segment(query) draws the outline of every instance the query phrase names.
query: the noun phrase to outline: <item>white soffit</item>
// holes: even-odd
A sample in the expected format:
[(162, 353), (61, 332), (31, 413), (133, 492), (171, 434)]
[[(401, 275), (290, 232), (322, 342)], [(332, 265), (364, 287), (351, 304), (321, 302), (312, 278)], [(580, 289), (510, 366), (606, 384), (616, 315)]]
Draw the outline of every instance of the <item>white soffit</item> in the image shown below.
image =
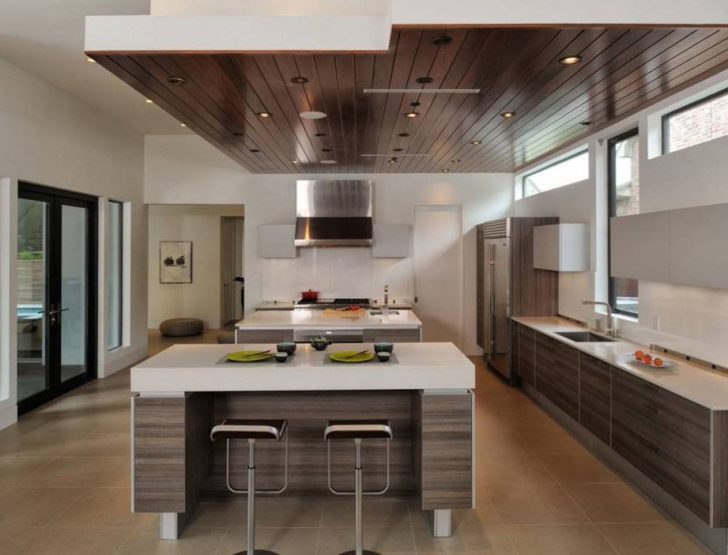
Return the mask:
[(235, 3), (218, 0), (202, 3), (189, 0), (162, 0), (152, 3), (151, 15), (91, 16), (86, 17), (85, 52), (190, 52), (321, 52), (387, 52), (391, 31), (391, 2), (387, 0), (354, 1), (328, 0), (307, 4), (276, 0), (269, 2), (243, 0)]

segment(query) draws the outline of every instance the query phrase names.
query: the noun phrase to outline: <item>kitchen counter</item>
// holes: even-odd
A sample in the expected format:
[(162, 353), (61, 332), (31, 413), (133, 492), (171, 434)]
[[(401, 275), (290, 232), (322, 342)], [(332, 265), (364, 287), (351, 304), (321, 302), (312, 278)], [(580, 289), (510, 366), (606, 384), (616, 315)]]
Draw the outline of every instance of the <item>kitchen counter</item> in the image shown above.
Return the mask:
[[(264, 301), (255, 306), (255, 310), (258, 311), (294, 310), (296, 307), (296, 301), (278, 300), (271, 300), (269, 301)], [(410, 310), (414, 307), (411, 302), (407, 300), (392, 300), (389, 307), (394, 310), (400, 309), (405, 310)], [(373, 301), (370, 306), (375, 309), (381, 309), (381, 303), (375, 302)]]
[(180, 344), (171, 347), (131, 369), (131, 391), (139, 393), (161, 393), (215, 391), (302, 391), (455, 389), (466, 390), (474, 387), (474, 365), (453, 343), (402, 343), (395, 346), (397, 362), (356, 364), (331, 363), (327, 360), (329, 352), (372, 349), (372, 345), (359, 343), (355, 346), (335, 345), (322, 352), (317, 351), (308, 345), (299, 345), (294, 356), (284, 363), (278, 363), (274, 360), (257, 363), (229, 363), (224, 360), (227, 353), (242, 350), (275, 350), (275, 345), (202, 345)]
[(236, 324), (237, 329), (269, 330), (305, 328), (311, 330), (322, 330), (354, 328), (358, 329), (371, 328), (409, 328), (414, 329), (422, 327), (422, 323), (412, 310), (403, 310), (396, 314), (392, 310), (389, 314), (373, 315), (369, 309), (357, 311), (338, 311), (298, 309), (289, 311), (285, 310), (272, 310), (258, 311)]
[(572, 341), (556, 334), (565, 331), (583, 331), (587, 329), (567, 319), (555, 317), (513, 317), (513, 321), (546, 335), (571, 347), (610, 364), (680, 396), (712, 410), (728, 410), (728, 375), (714, 371), (665, 355), (665, 357), (676, 362), (672, 367), (661, 369), (652, 369), (630, 359), (635, 351), (642, 350), (649, 353), (649, 347), (618, 338), (615, 342), (593, 343), (581, 343)]

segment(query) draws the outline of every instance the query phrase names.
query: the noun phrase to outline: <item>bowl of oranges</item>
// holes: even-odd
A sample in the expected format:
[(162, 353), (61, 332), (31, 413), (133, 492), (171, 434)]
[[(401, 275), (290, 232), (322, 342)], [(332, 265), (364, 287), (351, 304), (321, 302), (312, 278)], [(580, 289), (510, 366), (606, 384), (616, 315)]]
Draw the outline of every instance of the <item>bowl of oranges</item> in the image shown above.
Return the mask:
[(673, 365), (674, 362), (662, 356), (640, 350), (637, 350), (634, 354), (634, 360), (652, 368), (665, 368)]

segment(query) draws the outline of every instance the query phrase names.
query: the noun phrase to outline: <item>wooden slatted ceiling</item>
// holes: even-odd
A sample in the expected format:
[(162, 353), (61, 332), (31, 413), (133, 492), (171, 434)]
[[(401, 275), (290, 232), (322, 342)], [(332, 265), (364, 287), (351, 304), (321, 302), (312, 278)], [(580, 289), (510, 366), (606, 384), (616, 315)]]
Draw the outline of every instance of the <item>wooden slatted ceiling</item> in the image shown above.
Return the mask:
[[(521, 29), (449, 29), (450, 44), (440, 47), (431, 41), (443, 31), (408, 29), (394, 30), (388, 54), (280, 55), (219, 54), (215, 55), (90, 53), (97, 61), (252, 172), (265, 173), (388, 172), (425, 173), (447, 169), (456, 172), (511, 172), (677, 91), (728, 67), (728, 29), (724, 28), (609, 28)], [(364, 94), (365, 88), (481, 88), (480, 94)], [(329, 117), (316, 121), (300, 119), (300, 111), (324, 111)], [(583, 56), (580, 64), (565, 66), (557, 61), (569, 53)], [(169, 84), (168, 76), (184, 77), (184, 85)], [(432, 77), (432, 84), (417, 84), (417, 77)], [(296, 75), (309, 79), (305, 85), (291, 82)], [(407, 119), (403, 114), (414, 109), (421, 116)], [(504, 120), (502, 112), (515, 111), (517, 116)], [(321, 165), (326, 158), (336, 160), (338, 165)], [(271, 112), (271, 118), (258, 117), (260, 112)], [(361, 154), (384, 154), (376, 159)], [(424, 157), (409, 157), (405, 154), (428, 154)], [(397, 163), (388, 163), (388, 157), (397, 157)]]

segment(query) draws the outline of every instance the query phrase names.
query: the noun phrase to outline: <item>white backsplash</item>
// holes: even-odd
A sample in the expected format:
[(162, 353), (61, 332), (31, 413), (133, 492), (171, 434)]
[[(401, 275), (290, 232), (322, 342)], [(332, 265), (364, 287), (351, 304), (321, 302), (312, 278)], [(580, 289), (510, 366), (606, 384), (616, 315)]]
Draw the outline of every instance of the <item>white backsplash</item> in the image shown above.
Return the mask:
[(384, 285), (389, 285), (390, 298), (411, 300), (413, 295), (412, 258), (396, 259), (373, 258), (371, 248), (298, 248), (298, 257), (294, 259), (258, 259), (262, 269), (263, 300), (292, 300), (300, 298), (300, 292), (310, 288), (319, 291), (323, 297), (365, 297), (382, 300)]

